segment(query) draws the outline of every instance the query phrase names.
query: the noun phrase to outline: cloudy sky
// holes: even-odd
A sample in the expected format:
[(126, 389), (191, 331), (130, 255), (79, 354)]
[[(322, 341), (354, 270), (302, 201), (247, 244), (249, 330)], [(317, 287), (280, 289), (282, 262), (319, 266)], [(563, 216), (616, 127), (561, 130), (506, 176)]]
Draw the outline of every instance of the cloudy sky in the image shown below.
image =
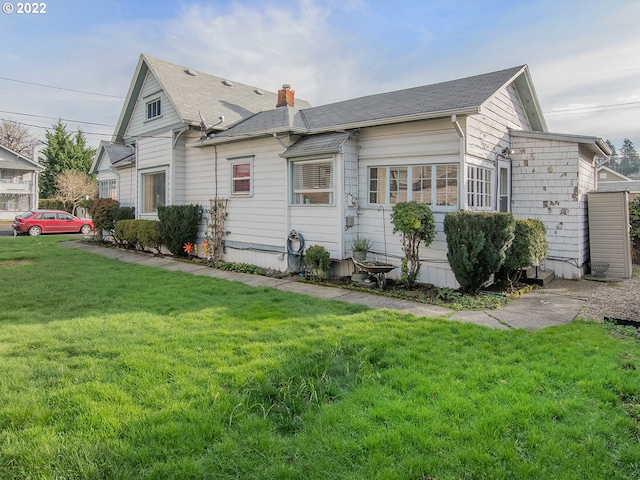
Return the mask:
[(0, 13), (0, 119), (20, 121), (42, 140), (46, 130), (60, 117), (72, 132), (81, 127), (92, 146), (111, 135), (141, 52), (211, 74), (276, 92), (283, 83), (291, 84), (297, 96), (318, 105), (366, 95), (454, 79), (525, 64), (529, 67), (550, 131), (596, 136), (611, 140), (617, 147), (628, 137), (640, 149), (640, 0), (497, 0), (244, 0), (174, 1), (90, 0), (50, 0), (36, 4), (45, 13), (17, 13), (35, 9), (32, 2), (27, 9), (18, 2), (1, 0), (4, 13)]

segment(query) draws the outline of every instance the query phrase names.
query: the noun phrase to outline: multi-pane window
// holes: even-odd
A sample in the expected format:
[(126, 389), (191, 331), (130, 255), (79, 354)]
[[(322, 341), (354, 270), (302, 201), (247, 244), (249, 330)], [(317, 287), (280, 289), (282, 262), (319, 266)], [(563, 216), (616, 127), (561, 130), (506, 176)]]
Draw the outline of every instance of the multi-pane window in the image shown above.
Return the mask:
[(147, 120), (162, 116), (161, 107), (161, 100), (162, 99), (158, 98), (146, 103), (146, 112), (147, 110), (146, 116)]
[(292, 163), (293, 194), (292, 204), (333, 204), (334, 187), (333, 170), (333, 160), (322, 159), (324, 160), (306, 161), (298, 161)]
[(141, 176), (142, 182), (142, 213), (153, 213), (157, 211), (158, 206), (163, 206), (166, 202), (166, 174), (164, 170), (160, 172), (146, 173)]
[(492, 170), (487, 168), (473, 165), (467, 165), (467, 202), (469, 208), (478, 209), (493, 209), (492, 175)]
[(395, 166), (373, 167), (369, 168), (369, 204), (393, 204), (406, 201), (415, 201), (442, 208), (458, 207), (458, 164), (435, 164), (429, 165)]
[(106, 181), (99, 181), (99, 198), (107, 198), (116, 199), (116, 180), (110, 180)]
[(245, 159), (240, 160), (234, 160), (231, 164), (231, 191), (232, 195), (252, 195), (252, 164), (251, 160)]

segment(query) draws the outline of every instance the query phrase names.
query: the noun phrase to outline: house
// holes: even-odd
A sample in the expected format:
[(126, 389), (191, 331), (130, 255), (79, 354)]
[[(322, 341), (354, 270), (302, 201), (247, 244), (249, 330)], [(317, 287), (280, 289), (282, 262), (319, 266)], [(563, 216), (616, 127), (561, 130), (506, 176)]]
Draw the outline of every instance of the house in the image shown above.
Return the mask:
[(17, 215), (38, 208), (38, 176), (44, 169), (39, 163), (5, 147), (0, 144), (0, 220), (12, 220)]
[(640, 181), (628, 177), (604, 165), (597, 166), (597, 189), (600, 191), (625, 191), (629, 192), (629, 200), (631, 201), (640, 194)]
[[(111, 143), (100, 146), (92, 168), (101, 183), (115, 181), (116, 198), (124, 205), (135, 206), (137, 218), (156, 218), (157, 205), (198, 203), (207, 209), (212, 198), (228, 198), (224, 259), (284, 271), (291, 267), (291, 238), (303, 238), (306, 245), (321, 244), (330, 251), (334, 276), (352, 273), (351, 244), (357, 236), (366, 237), (374, 244), (368, 256), (399, 265), (402, 256), (399, 235), (393, 235), (390, 220), (393, 204), (409, 199), (430, 204), (436, 218), (437, 234), (431, 246), (420, 251), (423, 262), (420, 281), (441, 286), (458, 286), (448, 263), (443, 225), (445, 213), (462, 209), (484, 211), (512, 211), (517, 217), (540, 218), (547, 227), (550, 252), (544, 267), (565, 278), (581, 278), (588, 259), (586, 193), (595, 188), (595, 157), (611, 153), (601, 138), (548, 133), (527, 65), (451, 81), (363, 97), (316, 107), (298, 99), (288, 84), (275, 94), (141, 55)], [(108, 152), (112, 146), (131, 149), (121, 158)], [(105, 183), (105, 194), (115, 190)], [(202, 241), (206, 222), (201, 225)]]

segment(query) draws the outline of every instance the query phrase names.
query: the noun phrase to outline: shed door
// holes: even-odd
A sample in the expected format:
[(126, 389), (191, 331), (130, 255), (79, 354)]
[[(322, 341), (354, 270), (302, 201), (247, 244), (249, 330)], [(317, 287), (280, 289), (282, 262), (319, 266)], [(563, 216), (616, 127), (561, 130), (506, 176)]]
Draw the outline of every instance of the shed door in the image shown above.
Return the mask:
[(590, 256), (591, 262), (604, 262), (609, 263), (609, 269), (604, 273), (606, 277), (630, 278), (632, 270), (629, 224), (629, 211), (628, 192), (604, 192), (598, 191), (588, 193), (588, 211), (590, 246)]

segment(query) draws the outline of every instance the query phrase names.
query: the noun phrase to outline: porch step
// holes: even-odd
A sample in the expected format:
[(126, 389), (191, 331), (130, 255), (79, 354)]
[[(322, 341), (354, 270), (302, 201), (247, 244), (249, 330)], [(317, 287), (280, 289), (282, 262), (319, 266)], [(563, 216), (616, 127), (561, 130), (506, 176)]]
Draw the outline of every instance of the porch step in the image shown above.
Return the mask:
[(554, 271), (543, 271), (539, 269), (536, 277), (536, 271), (535, 267), (530, 267), (525, 269), (521, 281), (527, 284), (533, 284), (541, 286), (545, 286), (549, 284), (555, 277)]

